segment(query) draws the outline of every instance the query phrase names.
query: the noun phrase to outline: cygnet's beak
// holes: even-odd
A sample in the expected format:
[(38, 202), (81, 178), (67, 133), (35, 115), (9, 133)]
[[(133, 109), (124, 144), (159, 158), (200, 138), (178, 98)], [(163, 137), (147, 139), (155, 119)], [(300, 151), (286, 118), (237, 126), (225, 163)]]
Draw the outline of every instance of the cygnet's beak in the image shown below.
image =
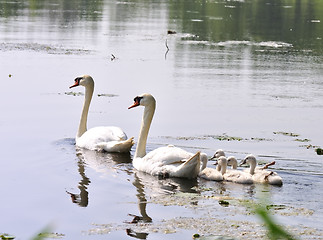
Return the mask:
[(209, 159), (210, 160), (216, 159), (216, 155), (212, 155), (214, 156)]
[(245, 164), (246, 164), (246, 159), (242, 160), (239, 164), (239, 166), (241, 166)]
[(218, 161), (217, 159), (213, 165), (216, 165), (214, 166), (218, 165)]

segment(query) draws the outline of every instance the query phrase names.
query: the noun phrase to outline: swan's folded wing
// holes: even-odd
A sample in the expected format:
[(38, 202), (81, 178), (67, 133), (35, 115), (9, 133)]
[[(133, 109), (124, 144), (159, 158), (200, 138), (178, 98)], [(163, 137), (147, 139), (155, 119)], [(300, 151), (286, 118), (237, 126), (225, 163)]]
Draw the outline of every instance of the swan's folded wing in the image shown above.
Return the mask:
[(133, 137), (126, 140), (114, 141), (98, 143), (95, 148), (96, 150), (100, 151), (102, 150), (108, 152), (118, 152), (120, 153), (129, 152), (134, 144)]
[(149, 162), (149, 163), (157, 166), (172, 165), (176, 165), (184, 163), (194, 155), (190, 153), (180, 148), (179, 148), (172, 146), (167, 146), (165, 147), (161, 147), (154, 150), (150, 152), (144, 157), (145, 161)]

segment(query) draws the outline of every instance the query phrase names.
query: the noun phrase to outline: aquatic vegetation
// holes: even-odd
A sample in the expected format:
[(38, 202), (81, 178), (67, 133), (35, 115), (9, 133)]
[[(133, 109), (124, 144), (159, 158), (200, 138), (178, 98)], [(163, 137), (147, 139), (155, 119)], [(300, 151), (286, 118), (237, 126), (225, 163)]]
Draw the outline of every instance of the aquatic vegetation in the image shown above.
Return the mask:
[(169, 136), (163, 136), (163, 138), (166, 138), (180, 140), (202, 140), (215, 139), (221, 141), (259, 141), (273, 141), (273, 139), (266, 138), (262, 137), (252, 137), (248, 138), (244, 137), (230, 136), (225, 133), (224, 133), (220, 135), (211, 135), (193, 136), (180, 136), (173, 138), (175, 137)]
[(220, 141), (237, 141), (248, 140), (246, 139), (241, 137), (237, 137), (226, 135), (228, 134), (224, 134), (222, 135), (217, 135), (211, 136), (213, 135), (208, 135), (208, 137), (211, 137)]
[(308, 138), (302, 139), (296, 138), (298, 139), (293, 140), (295, 141), (302, 142), (308, 142), (312, 140), (306, 139)]
[(229, 202), (224, 200), (219, 200), (219, 204), (222, 206), (227, 207), (229, 206)]
[(200, 238), (200, 234), (194, 234), (193, 237), (193, 239), (198, 238)]
[(269, 204), (271, 205), (266, 205), (266, 208), (267, 210), (272, 209), (277, 210), (286, 209), (286, 206), (284, 205), (279, 205)]
[[(50, 238), (51, 239), (60, 239), (64, 237), (65, 235), (66, 234), (55, 233), (51, 233), (49, 227), (47, 227), (38, 234), (30, 239), (33, 240), (41, 240)], [(16, 239), (16, 237), (12, 235), (5, 233), (4, 234), (0, 234), (0, 239), (3, 240), (12, 240)]]
[(1, 240), (11, 240), (15, 239), (15, 236), (5, 233), (3, 234), (1, 234), (0, 237)]
[[(202, 213), (202, 215), (183, 217), (175, 217), (168, 219), (155, 219), (151, 222), (137, 221), (120, 224), (109, 223), (105, 224), (93, 224), (93, 228), (86, 233), (91, 234), (108, 234), (115, 231), (127, 230), (127, 233), (153, 234), (172, 234), (181, 233), (182, 230), (194, 230), (195, 234), (192, 235), (193, 239), (205, 240), (208, 239), (238, 239), (242, 240), (253, 239), (270, 239), (281, 239), (294, 240), (293, 236), (288, 233), (292, 232), (296, 235), (305, 237), (313, 234), (317, 236), (322, 236), (314, 229), (302, 229), (298, 226), (294, 227), (285, 226), (284, 228), (273, 219), (272, 215), (277, 214), (281, 211), (290, 212), (296, 212), (300, 214), (306, 214), (306, 209), (298, 209), (283, 205), (267, 204), (256, 202), (250, 199), (235, 199), (231, 197), (227, 197), (220, 194), (212, 193), (206, 189), (208, 196), (203, 191), (199, 194), (182, 193), (168, 194), (160, 196), (151, 196), (149, 202), (166, 206), (183, 206), (187, 208), (191, 208), (196, 212)], [(246, 215), (254, 215), (258, 216), (263, 220), (264, 224), (244, 220)], [(223, 212), (225, 216), (235, 213), (243, 217), (236, 219), (224, 217)], [(230, 204), (225, 208), (219, 208), (219, 204), (214, 204), (216, 200), (219, 203)]]
[(321, 148), (318, 146), (310, 144), (306, 145), (300, 145), (300, 147), (303, 147), (307, 149), (315, 149), (315, 151), (317, 154), (318, 155), (323, 155), (323, 153), (322, 148)]
[[(64, 92), (65, 95), (74, 96), (84, 96), (84, 93), (82, 92), (78, 92), (70, 91), (68, 92)], [(101, 93), (102, 94), (97, 94), (98, 97), (115, 97), (119, 96), (117, 94)]]
[(53, 239), (62, 239), (65, 235), (66, 234), (55, 233), (44, 232), (40, 233), (35, 237), (31, 240), (35, 240), (50, 239), (48, 238)]
[(69, 91), (71, 92), (67, 92), (63, 93), (66, 95), (75, 96), (82, 96), (85, 94), (81, 92), (77, 92)]
[(323, 155), (323, 149), (318, 147), (317, 149), (316, 147), (316, 153), (319, 155)]
[(65, 48), (59, 45), (50, 45), (35, 43), (0, 43), (0, 50), (3, 51), (14, 51), (18, 50), (21, 51), (25, 51), (44, 52), (50, 54), (58, 54), (77, 55), (88, 54), (92, 52), (90, 50)]
[(113, 94), (104, 93), (102, 94), (97, 94), (98, 97), (116, 97), (119, 95)]
[(274, 134), (278, 134), (286, 136), (297, 137), (300, 135), (298, 134), (289, 132), (277, 131), (278, 132), (273, 132)]

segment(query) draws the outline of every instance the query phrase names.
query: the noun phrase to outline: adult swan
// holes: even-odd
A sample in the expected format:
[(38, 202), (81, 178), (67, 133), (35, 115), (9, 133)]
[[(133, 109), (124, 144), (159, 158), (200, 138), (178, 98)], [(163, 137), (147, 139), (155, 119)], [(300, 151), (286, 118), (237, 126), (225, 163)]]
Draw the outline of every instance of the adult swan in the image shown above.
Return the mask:
[(134, 104), (127, 109), (139, 106), (144, 106), (144, 112), (139, 137), (135, 154), (133, 160), (133, 166), (138, 170), (154, 175), (159, 175), (172, 177), (195, 178), (197, 177), (200, 169), (200, 152), (193, 154), (172, 145), (158, 148), (146, 154), (146, 144), (149, 130), (155, 110), (156, 102), (152, 95), (147, 93), (134, 98)]
[(75, 79), (75, 84), (69, 87), (72, 88), (80, 85), (85, 87), (85, 98), (81, 117), (76, 137), (76, 146), (87, 149), (92, 150), (111, 152), (129, 152), (133, 144), (133, 137), (127, 140), (126, 134), (118, 127), (111, 126), (107, 127), (95, 127), (87, 130), (87, 119), (89, 108), (93, 93), (94, 89), (94, 82), (91, 76), (87, 75), (83, 75)]

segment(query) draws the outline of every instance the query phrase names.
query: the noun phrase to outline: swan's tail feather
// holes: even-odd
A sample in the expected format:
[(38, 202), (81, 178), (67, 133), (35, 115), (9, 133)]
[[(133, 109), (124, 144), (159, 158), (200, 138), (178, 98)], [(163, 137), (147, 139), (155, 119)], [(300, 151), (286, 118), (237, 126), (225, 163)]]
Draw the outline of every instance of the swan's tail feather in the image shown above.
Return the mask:
[(180, 170), (178, 171), (177, 172), (178, 176), (174, 176), (176, 177), (195, 178), (198, 176), (200, 169), (200, 152), (197, 152), (197, 153), (187, 160), (186, 162), (179, 166)]
[(282, 178), (279, 176), (278, 175), (270, 176), (272, 175), (268, 176), (270, 175), (266, 176), (267, 177), (266, 182), (267, 182), (272, 185), (282, 186), (283, 184)]
[(131, 138), (121, 141), (117, 141), (105, 142), (97, 144), (96, 146), (98, 150), (102, 150), (108, 152), (116, 152), (121, 153), (130, 152), (131, 148), (134, 144), (134, 137), (131, 137)]
[(198, 152), (185, 162), (184, 165), (186, 165), (197, 164), (194, 162), (199, 161), (200, 157), (200, 151), (198, 151)]

